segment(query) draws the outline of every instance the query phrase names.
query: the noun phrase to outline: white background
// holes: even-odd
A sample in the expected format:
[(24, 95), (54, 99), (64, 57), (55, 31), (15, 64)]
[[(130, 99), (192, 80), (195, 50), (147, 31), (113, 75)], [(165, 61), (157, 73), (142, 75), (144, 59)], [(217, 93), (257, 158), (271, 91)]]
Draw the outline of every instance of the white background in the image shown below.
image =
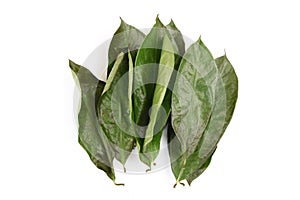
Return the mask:
[[(300, 33), (299, 26), (300, 12), (296, 0), (274, 1), (165, 1), (161, 0), (143, 1), (139, 0), (105, 1), (11, 1), (0, 1), (0, 123), (0, 199), (102, 199), (106, 198), (125, 199), (158, 199), (163, 194), (171, 199), (299, 199), (300, 170), (300, 134), (299, 59)], [(96, 169), (77, 142), (76, 127), (73, 114), (73, 99), (74, 83), (68, 65), (69, 58), (81, 64), (92, 50), (111, 36), (119, 25), (119, 15), (130, 24), (140, 28), (151, 27), (158, 12), (163, 23), (168, 23), (171, 17), (184, 34), (195, 40), (201, 35), (203, 40), (210, 49), (214, 56), (222, 56), (225, 47), (228, 56), (235, 68), (239, 78), (239, 97), (233, 119), (219, 145), (209, 169), (190, 186), (172, 188), (175, 181), (170, 169), (146, 175), (131, 175), (117, 174), (117, 181), (126, 183), (125, 187), (115, 187), (104, 173)]]

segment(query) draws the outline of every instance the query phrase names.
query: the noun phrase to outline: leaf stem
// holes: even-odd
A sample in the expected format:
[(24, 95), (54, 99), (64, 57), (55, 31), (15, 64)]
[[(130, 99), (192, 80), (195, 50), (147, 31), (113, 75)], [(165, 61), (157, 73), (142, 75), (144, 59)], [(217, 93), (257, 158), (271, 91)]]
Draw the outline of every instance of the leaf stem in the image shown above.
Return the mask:
[(113, 181), (116, 186), (125, 186), (125, 184), (121, 183), (117, 183), (114, 181)]
[(179, 184), (178, 183), (182, 185), (183, 186), (185, 186), (185, 184), (181, 182), (176, 182), (173, 187), (173, 188), (177, 188), (175, 187)]
[(151, 167), (148, 169), (146, 169), (146, 173), (147, 172), (151, 171)]

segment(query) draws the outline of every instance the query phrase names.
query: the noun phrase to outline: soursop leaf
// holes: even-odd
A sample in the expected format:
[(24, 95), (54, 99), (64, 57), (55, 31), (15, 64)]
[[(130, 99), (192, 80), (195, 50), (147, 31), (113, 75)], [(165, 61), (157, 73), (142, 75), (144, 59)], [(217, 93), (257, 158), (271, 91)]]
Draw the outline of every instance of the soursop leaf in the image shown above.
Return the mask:
[(69, 65), (73, 73), (74, 78), (77, 83), (81, 91), (81, 103), (79, 112), (78, 117), (78, 140), (80, 144), (85, 150), (96, 167), (104, 171), (111, 180), (115, 181), (115, 175), (113, 167), (114, 152), (107, 138), (102, 129), (99, 125), (96, 112), (96, 106), (100, 99), (101, 94), (104, 88), (105, 83), (99, 80), (87, 69), (75, 63), (70, 60)]
[[(189, 185), (195, 179), (206, 169), (209, 164), (207, 160), (210, 160), (216, 148), (217, 144), (223, 135), (232, 117), (235, 107), (238, 95), (238, 79), (233, 67), (229, 61), (226, 55), (220, 57), (215, 60), (218, 68), (219, 76), (216, 87), (216, 91), (215, 106), (211, 116), (210, 120), (204, 133), (202, 139), (201, 145), (198, 147), (199, 149), (195, 158), (200, 164), (198, 164), (199, 168), (196, 170), (192, 170), (188, 173), (190, 174), (187, 178)], [(207, 163), (201, 166), (203, 162)], [(205, 168), (202, 166), (206, 166)]]
[[(211, 54), (199, 37), (199, 40), (190, 46), (184, 55), (179, 67), (174, 87), (171, 106), (172, 108), (171, 120), (172, 128), (175, 134), (175, 141), (169, 143), (169, 152), (171, 160), (171, 165), (173, 173), (176, 179), (176, 183), (178, 183), (182, 180), (186, 179), (190, 167), (194, 167), (195, 163), (193, 157), (189, 157), (196, 151), (211, 115), (214, 105), (215, 87), (218, 73), (215, 62)], [(174, 151), (175, 147), (178, 150)]]
[(150, 114), (150, 118), (148, 126), (146, 130), (145, 139), (143, 145), (143, 152), (149, 159), (152, 164), (159, 152), (160, 146), (160, 141), (162, 134), (162, 132), (167, 122), (168, 117), (170, 113), (170, 99), (171, 95), (169, 94), (168, 87), (170, 80), (171, 80), (175, 63), (175, 58), (173, 46), (171, 41), (167, 35), (165, 35), (162, 48), (160, 61), (158, 71), (158, 77), (157, 77), (155, 89), (152, 102), (152, 108)]
[[(129, 65), (132, 69), (132, 60), (131, 56), (129, 52), (125, 54), (121, 52), (118, 57), (107, 80), (107, 82), (102, 93), (102, 95), (97, 108), (99, 118), (99, 122), (105, 134), (108, 138), (115, 152), (115, 158), (122, 163), (123, 167), (124, 166), (135, 144), (135, 134), (133, 130), (132, 123), (132, 103), (131, 99), (132, 83), (132, 76), (133, 70), (129, 71)], [(124, 169), (125, 172), (125, 166)]]
[(133, 26), (128, 24), (121, 18), (121, 22), (119, 27), (116, 32), (115, 32), (110, 44), (108, 54), (108, 62), (107, 77), (108, 77), (118, 56), (121, 52), (126, 53), (130, 51), (133, 62), (135, 61), (136, 54), (142, 43), (145, 37), (145, 34)]
[(149, 33), (145, 38), (137, 54), (134, 67), (134, 82), (133, 105), (134, 120), (137, 126), (136, 130), (137, 138), (136, 136), (137, 145), (139, 153), (140, 160), (148, 166), (151, 167), (151, 161), (143, 152), (143, 145), (146, 132), (147, 126), (149, 122), (149, 111), (152, 105), (152, 101), (154, 93), (156, 81), (157, 79), (158, 67), (160, 59), (163, 40), (166, 33), (166, 29), (157, 16), (155, 24)]

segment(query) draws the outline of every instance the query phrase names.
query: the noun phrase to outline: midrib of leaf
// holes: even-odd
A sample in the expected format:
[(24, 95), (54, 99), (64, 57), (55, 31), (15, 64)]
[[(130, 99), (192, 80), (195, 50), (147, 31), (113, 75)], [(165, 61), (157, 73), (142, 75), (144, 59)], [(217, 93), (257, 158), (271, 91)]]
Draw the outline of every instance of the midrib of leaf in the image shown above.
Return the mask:
[[(182, 155), (180, 158), (182, 162), (180, 167), (177, 167), (180, 169), (176, 178), (176, 182), (175, 186), (182, 180), (186, 178), (186, 174), (185, 170), (189, 161), (188, 160), (191, 154), (197, 149), (197, 145), (193, 146), (189, 144), (197, 144), (200, 142), (206, 127), (207, 127), (210, 116), (213, 110), (214, 104), (215, 77), (211, 75), (217, 74), (217, 69), (216, 65), (211, 63), (210, 61), (215, 62), (211, 54), (208, 49), (203, 43), (200, 38), (196, 43), (192, 44), (190, 48), (189, 48), (183, 58), (189, 59), (187, 57), (196, 56), (191, 54), (198, 53), (202, 58), (206, 53), (210, 60), (203, 61), (198, 64), (193, 60), (190, 64), (194, 67), (198, 66), (201, 68), (195, 68), (198, 72), (199, 77), (193, 77), (192, 84), (195, 89), (195, 78), (202, 79), (205, 83), (203, 81), (203, 86), (208, 86), (207, 90), (210, 94), (210, 100), (209, 104), (205, 105), (203, 103), (203, 107), (201, 113), (208, 108), (204, 108), (209, 106), (209, 113), (207, 113), (207, 117), (203, 118), (203, 122), (198, 128), (197, 134), (192, 138), (191, 142), (189, 138), (183, 139), (186, 137), (183, 133), (175, 132), (182, 146)], [(187, 126), (185, 132), (190, 132)], [(179, 73), (183, 68), (179, 66)], [(203, 73), (200, 69), (205, 69)], [(212, 67), (211, 70), (206, 67)], [(183, 63), (179, 64), (182, 65)], [(183, 130), (178, 130), (181, 131)], [(188, 144), (183, 144), (186, 143)]]
[(102, 93), (102, 96), (109, 88), (110, 90), (110, 88), (115, 76), (116, 76), (117, 71), (118, 71), (124, 56), (124, 54), (122, 51), (118, 56), (110, 74), (109, 75), (109, 76), (106, 83)]
[(151, 111), (150, 116), (150, 121), (146, 131), (144, 146), (147, 146), (152, 140), (154, 133), (154, 127), (157, 121), (157, 117), (159, 113), (159, 109), (162, 108), (163, 110), (162, 104), (163, 100), (164, 100), (170, 78), (171, 78), (174, 66), (175, 59), (172, 47), (172, 44), (168, 36), (165, 36), (164, 38), (161, 56), (160, 61), (160, 65), (158, 69), (158, 76), (155, 89), (154, 94), (152, 105), (155, 105)]
[(129, 105), (129, 109), (131, 120), (130, 120), (132, 124), (133, 110), (132, 96), (133, 84), (133, 62), (132, 57), (130, 51), (128, 51), (129, 64), (128, 77), (129, 84), (128, 85), (128, 93)]

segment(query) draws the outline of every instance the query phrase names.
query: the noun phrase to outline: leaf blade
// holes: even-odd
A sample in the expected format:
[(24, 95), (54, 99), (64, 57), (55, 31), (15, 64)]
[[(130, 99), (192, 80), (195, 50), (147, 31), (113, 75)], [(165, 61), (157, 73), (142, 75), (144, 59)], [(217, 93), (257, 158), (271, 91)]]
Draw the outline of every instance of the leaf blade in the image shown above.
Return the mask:
[(151, 162), (149, 158), (144, 154), (142, 150), (147, 126), (149, 122), (149, 117), (148, 112), (151, 107), (157, 76), (158, 65), (160, 58), (161, 51), (163, 38), (166, 33), (165, 27), (157, 16), (156, 22), (150, 32), (145, 38), (137, 54), (135, 62), (134, 71), (134, 90), (133, 95), (134, 115), (134, 119), (137, 126), (136, 131), (137, 136), (136, 138), (137, 146), (139, 150), (139, 156), (141, 161), (148, 166), (151, 167)]
[[(203, 140), (201, 145), (199, 148), (199, 152), (197, 156), (200, 161), (204, 162), (208, 159), (211, 158), (215, 150), (217, 143), (219, 142), (232, 118), (238, 96), (238, 79), (233, 67), (225, 55), (216, 59), (216, 63), (218, 68), (219, 75), (219, 79), (217, 83), (217, 88), (216, 105), (212, 114), (211, 118), (203, 136)], [(208, 167), (209, 162), (205, 169), (200, 169), (196, 170), (187, 177), (187, 181), (190, 183), (195, 179)]]
[[(153, 96), (151, 113), (150, 114), (150, 118), (148, 126), (146, 130), (145, 139), (143, 145), (143, 153), (150, 159), (150, 163), (153, 163), (158, 154), (160, 146), (160, 141), (162, 134), (163, 128), (165, 127), (170, 111), (170, 105), (169, 107), (170, 102), (167, 97), (170, 91), (168, 91), (169, 85), (173, 74), (173, 70), (175, 65), (175, 57), (174, 52), (173, 45), (171, 41), (167, 35), (165, 35), (162, 48), (160, 61), (158, 69), (158, 74), (155, 88)], [(165, 105), (166, 104), (169, 106), (165, 107)]]
[(115, 63), (109, 76), (102, 95), (101, 100), (98, 105), (97, 110), (99, 117), (99, 122), (110, 142), (111, 142), (115, 152), (115, 158), (120, 161), (123, 166), (125, 172), (125, 164), (131, 152), (134, 147), (135, 141), (132, 131), (131, 124), (132, 107), (131, 102), (131, 96), (129, 93), (131, 83), (129, 81), (129, 62), (127, 55), (121, 52), (118, 57)]
[[(214, 101), (215, 82), (217, 75), (217, 68), (214, 60), (210, 52), (200, 39), (198, 41), (191, 45), (184, 55), (179, 67), (178, 74), (176, 80), (172, 97), (172, 108), (171, 123), (175, 134), (181, 146), (181, 153), (169, 151), (170, 157), (177, 160), (171, 160), (171, 167), (177, 183), (187, 177), (187, 166), (194, 163), (189, 161), (189, 157), (197, 148), (197, 146), (200, 141), (213, 109)], [(173, 143), (170, 143), (171, 147), (168, 149), (173, 149), (177, 147), (172, 147)]]
[(79, 125), (78, 132), (78, 141), (88, 154), (91, 160), (95, 165), (99, 169), (104, 171), (111, 180), (115, 181), (115, 176), (113, 167), (113, 163), (114, 153), (111, 147), (108, 143), (106, 137), (98, 123), (96, 112), (96, 106), (99, 100), (105, 84), (104, 82), (100, 81), (87, 69), (69, 60), (69, 65), (73, 73), (74, 77), (78, 81), (81, 92), (81, 104), (80, 109), (78, 115), (78, 121)]
[(141, 45), (145, 37), (145, 34), (133, 26), (128, 24), (121, 18), (120, 17), (121, 21), (120, 25), (114, 34), (109, 47), (108, 56), (108, 60), (107, 77), (108, 77), (118, 56), (121, 52), (126, 53), (130, 50), (133, 61), (135, 60), (136, 54), (138, 49)]

